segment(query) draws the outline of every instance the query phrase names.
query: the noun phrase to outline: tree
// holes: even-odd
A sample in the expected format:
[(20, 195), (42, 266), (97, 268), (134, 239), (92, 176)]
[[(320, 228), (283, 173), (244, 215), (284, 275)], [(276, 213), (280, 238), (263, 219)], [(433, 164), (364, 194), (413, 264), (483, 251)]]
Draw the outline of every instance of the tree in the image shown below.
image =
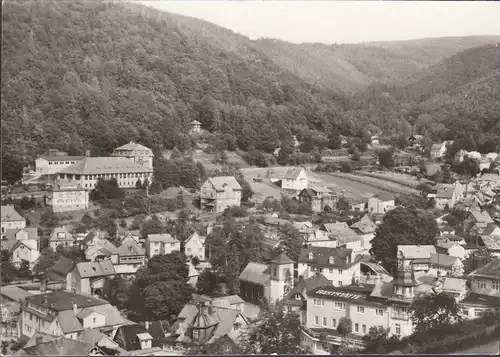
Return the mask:
[(438, 293), (434, 292), (427, 294), (418, 296), (414, 298), (409, 308), (409, 314), (411, 315), (413, 324), (416, 332), (422, 332), (445, 325), (455, 323), (461, 320), (459, 304), (456, 302), (455, 298), (448, 294), (443, 292)]
[(120, 309), (129, 308), (133, 307), (134, 303), (131, 296), (132, 290), (132, 281), (125, 279), (120, 276), (115, 277), (106, 279), (104, 284), (103, 293), (105, 298), (112, 304), (116, 306)]
[(495, 260), (495, 257), (489, 253), (489, 251), (483, 247), (481, 247), (476, 251), (472, 252), (467, 258), (463, 260), (464, 271), (464, 275), (471, 273), (471, 272), (484, 266), (490, 262)]
[(141, 189), (143, 188), (142, 185), (140, 178), (139, 180), (138, 178), (135, 185), (136, 189)]
[(301, 340), (300, 319), (297, 314), (287, 313), (277, 306), (272, 306), (262, 311), (259, 323), (249, 326), (248, 330), (243, 334), (240, 346), (243, 346), (244, 354), (264, 354), (268, 355), (273, 354), (288, 354), (292, 355), (299, 354), (309, 354), (310, 350), (301, 346)]
[(397, 266), (397, 245), (414, 245), (418, 244), (425, 245), (434, 243), (434, 239), (438, 233), (438, 229), (437, 224), (433, 217), (424, 211), (412, 206), (407, 208), (401, 207), (397, 207), (389, 212), (385, 215), (382, 222), (376, 229), (375, 236), (372, 241), (372, 254), (377, 261), (381, 261), (383, 266), (390, 272), (394, 272)]
[(217, 286), (223, 279), (215, 273), (208, 269), (204, 269), (198, 277), (196, 288), (200, 294), (205, 294), (210, 295), (216, 290)]
[(304, 242), (302, 235), (297, 228), (290, 224), (285, 224), (287, 225), (280, 226), (278, 232), (278, 237), (286, 255), (294, 261), (298, 261), (301, 249), (303, 248)]
[(2, 180), (6, 180), (10, 184), (14, 184), (22, 179), (22, 171), (24, 166), (23, 161), (21, 158), (7, 151), (6, 148), (3, 148), (2, 153), (2, 163), (1, 167), (2, 173)]
[(238, 182), (242, 188), (242, 193), (241, 198), (242, 202), (246, 202), (250, 200), (254, 193), (250, 185), (245, 179), (243, 175), (238, 171), (235, 175), (235, 177)]
[(193, 290), (188, 283), (189, 277), (189, 269), (185, 255), (179, 252), (175, 252), (167, 255), (155, 255), (148, 261), (147, 265), (140, 268), (137, 273), (133, 288), (135, 304), (132, 307), (136, 314), (146, 320), (160, 320), (170, 319), (173, 315), (177, 315), (186, 303), (190, 300)]
[(83, 262), (87, 261), (86, 260), (85, 251), (78, 246), (65, 247), (62, 245), (58, 245), (56, 249), (56, 254), (59, 256), (63, 256), (68, 259), (76, 263)]
[(32, 274), (29, 261), (23, 259), (17, 271), (17, 274), (20, 279), (30, 279), (32, 278)]
[(53, 228), (58, 226), (59, 225), (59, 221), (57, 217), (51, 208), (47, 208), (41, 216), (40, 219), (39, 223), (42, 227), (49, 228)]
[(393, 154), (393, 150), (391, 149), (385, 149), (377, 152), (378, 159), (380, 166), (387, 168), (392, 168), (394, 165)]
[(47, 247), (43, 249), (39, 258), (33, 269), (33, 272), (35, 276), (39, 277), (43, 276), (47, 276), (47, 274), (50, 270), (57, 260), (57, 255), (51, 247)]
[(337, 331), (343, 336), (344, 340), (345, 340), (348, 335), (352, 332), (352, 320), (346, 317), (341, 317), (339, 320), (337, 327)]
[(122, 188), (119, 187), (118, 183), (116, 178), (112, 178), (107, 180), (100, 178), (97, 183), (94, 189), (90, 193), (90, 198), (95, 201), (100, 201), (113, 199), (120, 198), (125, 198), (125, 193)]
[(337, 209), (342, 212), (344, 211), (348, 211), (350, 206), (349, 202), (347, 200), (344, 196), (341, 196), (337, 202)]
[(12, 281), (16, 279), (17, 275), (17, 271), (10, 258), (10, 254), (8, 250), (3, 249), (1, 252), (1, 272), (0, 277), (1, 281), (1, 285), (8, 284)]
[(238, 344), (228, 338), (221, 337), (210, 343), (206, 343), (191, 347), (186, 350), (186, 355), (192, 356), (213, 355), (211, 356), (224, 355), (241, 355), (244, 353), (242, 347)]
[(140, 234), (143, 239), (146, 239), (149, 234), (161, 234), (166, 232), (166, 228), (165, 227), (159, 219), (157, 215), (153, 215), (151, 219), (144, 221), (140, 230)]
[(388, 343), (387, 342), (389, 338), (389, 329), (386, 329), (382, 326), (371, 326), (367, 334), (363, 337), (363, 341), (366, 343), (364, 353), (385, 353), (384, 345)]

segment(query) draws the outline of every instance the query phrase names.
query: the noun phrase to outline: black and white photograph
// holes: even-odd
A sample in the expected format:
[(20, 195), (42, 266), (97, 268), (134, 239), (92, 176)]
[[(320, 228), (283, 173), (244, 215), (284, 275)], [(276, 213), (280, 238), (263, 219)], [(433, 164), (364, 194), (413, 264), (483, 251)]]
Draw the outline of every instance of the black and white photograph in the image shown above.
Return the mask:
[(1, 105), (1, 185), (0, 356), (400, 355), (500, 355), (500, 1), (187, 0), (2, 0)]

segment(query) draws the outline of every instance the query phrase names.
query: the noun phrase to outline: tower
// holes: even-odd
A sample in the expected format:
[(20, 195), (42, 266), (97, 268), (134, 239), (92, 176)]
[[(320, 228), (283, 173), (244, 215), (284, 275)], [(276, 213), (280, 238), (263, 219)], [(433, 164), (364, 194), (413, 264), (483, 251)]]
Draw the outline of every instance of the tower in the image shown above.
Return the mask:
[(393, 295), (400, 298), (407, 299), (412, 299), (414, 296), (414, 288), (418, 285), (416, 281), (411, 263), (405, 260), (404, 255), (400, 254), (398, 266), (398, 270), (397, 270), (393, 285)]
[(270, 282), (271, 286), (270, 291), (270, 302), (273, 303), (280, 299), (293, 288), (294, 270), (294, 261), (288, 257), (285, 253), (280, 253), (271, 261), (269, 265), (270, 269)]

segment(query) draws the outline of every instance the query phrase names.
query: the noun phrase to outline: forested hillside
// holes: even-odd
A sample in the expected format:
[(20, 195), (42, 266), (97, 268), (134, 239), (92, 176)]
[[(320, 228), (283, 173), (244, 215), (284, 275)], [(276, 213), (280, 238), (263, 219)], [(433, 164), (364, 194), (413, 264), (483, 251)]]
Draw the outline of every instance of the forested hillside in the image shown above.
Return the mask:
[[(291, 141), (292, 133), (301, 140), (313, 137), (309, 149), (325, 144), (325, 137), (338, 138), (338, 134), (365, 138), (382, 130), (395, 136), (419, 132), (433, 139), (452, 138), (470, 127), (477, 142), (500, 135), (499, 123), (500, 103), (495, 95), (500, 92), (498, 74), (498, 47), (490, 46), (471, 49), (438, 64), (433, 62), (458, 46), (455, 38), (447, 51), (426, 54), (428, 44), (406, 53), (404, 44), (397, 48), (369, 45), (351, 45), (333, 46), (314, 44), (300, 46), (267, 40), (255, 41), (204, 21), (162, 12), (136, 4), (89, 1), (12, 1), (3, 2), (2, 115), (2, 171), (15, 170), (50, 148), (56, 148), (76, 155), (90, 148), (93, 155), (106, 155), (119, 145), (134, 140), (156, 149), (177, 147), (181, 151), (192, 147), (194, 143), (187, 134), (191, 120), (199, 120), (209, 133), (206, 139), (220, 150), (251, 149), (269, 153)], [(407, 76), (406, 92), (393, 85), (377, 84), (373, 82), (393, 82)], [(465, 47), (476, 43), (493, 41), (493, 37), (480, 37), (462, 41)], [(410, 92), (409, 88), (417, 88), (416, 93), (433, 93), (433, 97), (400, 94)], [(431, 70), (410, 77), (411, 72), (432, 65)], [(294, 67), (298, 52), (304, 67), (300, 70)], [(435, 83), (435, 76), (444, 76), (442, 82)], [(365, 90), (350, 94), (352, 88)], [(339, 84), (330, 87), (331, 80)]]

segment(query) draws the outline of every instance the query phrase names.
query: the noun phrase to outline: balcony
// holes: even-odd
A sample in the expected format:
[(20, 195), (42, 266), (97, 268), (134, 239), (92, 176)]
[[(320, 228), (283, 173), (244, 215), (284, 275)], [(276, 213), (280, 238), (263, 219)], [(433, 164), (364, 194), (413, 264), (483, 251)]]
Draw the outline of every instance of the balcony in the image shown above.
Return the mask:
[(392, 319), (407, 321), (409, 320), (409, 315), (405, 313), (392, 313), (391, 316)]

